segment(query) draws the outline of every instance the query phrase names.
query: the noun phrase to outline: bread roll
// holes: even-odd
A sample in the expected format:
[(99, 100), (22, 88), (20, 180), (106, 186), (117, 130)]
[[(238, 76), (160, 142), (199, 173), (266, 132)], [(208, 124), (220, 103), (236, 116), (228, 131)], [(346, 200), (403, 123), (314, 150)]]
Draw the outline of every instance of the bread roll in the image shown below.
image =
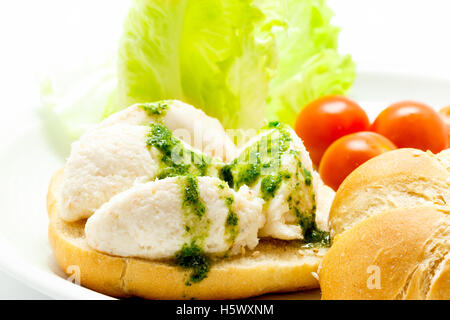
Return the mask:
[(368, 218), (339, 235), (325, 256), (319, 269), (319, 276), (323, 299), (450, 299), (450, 214), (433, 207), (418, 207), (411, 209), (401, 209), (391, 210)]
[(443, 164), (443, 160), (439, 161), (435, 155), (415, 149), (399, 149), (385, 153), (370, 160), (359, 167), (347, 177), (339, 188), (331, 208), (329, 220), (332, 238), (355, 225), (359, 222), (371, 216), (390, 210), (398, 208), (412, 208), (423, 205), (428, 205), (440, 207), (450, 204), (450, 184), (449, 173)]
[(315, 274), (326, 249), (301, 249), (301, 243), (294, 241), (261, 240), (259, 245), (252, 251), (248, 251), (241, 255), (218, 260), (212, 263), (208, 276), (200, 282), (189, 286), (185, 285), (188, 276), (185, 270), (168, 260), (151, 260), (136, 258), (126, 258), (109, 255), (93, 250), (87, 243), (84, 229), (86, 220), (67, 222), (61, 219), (57, 194), (60, 190), (63, 170), (59, 170), (54, 176), (50, 184), (47, 200), (49, 219), (49, 241), (56, 260), (64, 271), (70, 273), (74, 265), (80, 269), (81, 285), (102, 293), (117, 297), (136, 296), (151, 299), (234, 299), (260, 295), (271, 292), (286, 292), (319, 287)]

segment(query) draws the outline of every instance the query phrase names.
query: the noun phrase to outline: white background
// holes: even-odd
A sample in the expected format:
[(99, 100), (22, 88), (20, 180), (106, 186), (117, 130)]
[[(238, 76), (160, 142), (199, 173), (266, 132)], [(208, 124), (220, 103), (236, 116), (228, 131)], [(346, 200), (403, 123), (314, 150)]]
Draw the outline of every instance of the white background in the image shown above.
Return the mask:
[[(60, 69), (85, 61), (95, 61), (115, 48), (121, 25), (121, 20), (126, 11), (128, 0), (81, 0), (75, 1), (59, 0), (0, 1), (0, 144), (5, 144), (19, 134), (26, 123), (34, 117), (35, 110), (39, 105), (39, 82), (48, 70), (56, 68)], [(444, 77), (450, 78), (450, 0), (328, 0), (336, 15), (334, 22), (342, 28), (340, 39), (340, 51), (351, 53), (360, 70), (371, 70)], [(0, 273), (0, 298), (8, 299), (23, 299), (46, 298), (43, 295)]]

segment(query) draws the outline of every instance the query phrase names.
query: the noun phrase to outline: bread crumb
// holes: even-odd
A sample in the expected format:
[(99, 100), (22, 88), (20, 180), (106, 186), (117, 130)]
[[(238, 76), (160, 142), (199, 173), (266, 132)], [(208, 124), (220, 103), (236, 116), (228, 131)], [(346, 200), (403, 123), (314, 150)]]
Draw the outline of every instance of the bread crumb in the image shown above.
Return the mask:
[(320, 248), (312, 247), (314, 248), (300, 249), (296, 253), (300, 256), (309, 256), (320, 257), (324, 256), (327, 251), (327, 248)]
[(319, 281), (319, 275), (315, 272), (311, 272), (312, 276), (318, 281)]

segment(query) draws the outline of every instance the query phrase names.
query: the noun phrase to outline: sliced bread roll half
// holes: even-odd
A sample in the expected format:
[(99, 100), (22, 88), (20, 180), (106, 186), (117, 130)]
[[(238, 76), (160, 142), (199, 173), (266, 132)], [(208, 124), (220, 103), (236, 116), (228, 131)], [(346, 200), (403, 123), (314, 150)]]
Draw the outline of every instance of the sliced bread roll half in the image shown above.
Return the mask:
[(399, 149), (394, 151), (387, 152), (368, 161), (359, 167), (348, 176), (339, 188), (337, 192), (331, 208), (329, 220), (332, 238), (367, 218), (386, 211), (398, 208), (412, 208), (425, 205), (440, 207), (450, 204), (450, 175), (443, 163), (444, 160), (439, 161), (435, 155), (415, 149)]
[(61, 218), (59, 199), (63, 170), (59, 170), (54, 176), (50, 184), (47, 200), (49, 219), (49, 239), (51, 248), (58, 263), (65, 272), (70, 273), (74, 266), (79, 268), (81, 285), (102, 293), (117, 297), (136, 296), (151, 299), (231, 299), (251, 297), (271, 292), (286, 292), (319, 287), (316, 272), (326, 249), (302, 249), (302, 244), (297, 241), (267, 240), (261, 239), (255, 250), (243, 252), (239, 255), (212, 261), (208, 276), (200, 282), (187, 285), (188, 273), (170, 260), (153, 260), (138, 258), (121, 257), (102, 253), (91, 248), (86, 240), (85, 229), (86, 220), (67, 222)]
[(450, 216), (447, 211), (440, 210), (435, 207), (417, 207), (410, 209), (398, 209), (384, 212), (366, 219), (340, 235), (323, 259), (319, 272), (320, 282), (323, 299), (450, 299)]

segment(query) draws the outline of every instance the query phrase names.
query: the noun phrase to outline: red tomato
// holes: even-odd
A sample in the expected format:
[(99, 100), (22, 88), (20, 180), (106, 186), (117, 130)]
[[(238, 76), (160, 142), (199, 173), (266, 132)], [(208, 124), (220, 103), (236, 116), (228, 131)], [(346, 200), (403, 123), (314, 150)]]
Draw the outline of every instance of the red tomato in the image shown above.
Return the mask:
[(410, 101), (404, 101), (393, 104), (380, 113), (371, 127), (371, 130), (385, 136), (400, 148), (407, 147), (420, 149), (424, 151), (430, 150), (434, 153), (437, 153), (448, 147), (448, 134), (447, 127), (443, 119), (437, 112), (427, 105), (418, 102)]
[(341, 137), (351, 133), (368, 130), (370, 123), (367, 115), (363, 109), (355, 102), (345, 97), (333, 95), (335, 96), (324, 96), (312, 102), (300, 111), (297, 117), (295, 125), (295, 130), (297, 134), (303, 141), (306, 148), (309, 152), (313, 163), (318, 166), (323, 155), (327, 148), (336, 140)]
[(396, 149), (396, 146), (388, 139), (376, 133), (375, 132), (360, 132), (348, 135), (341, 138), (334, 142), (326, 151), (320, 163), (319, 172), (325, 184), (336, 190), (348, 175), (359, 166), (370, 159), (385, 152)]

